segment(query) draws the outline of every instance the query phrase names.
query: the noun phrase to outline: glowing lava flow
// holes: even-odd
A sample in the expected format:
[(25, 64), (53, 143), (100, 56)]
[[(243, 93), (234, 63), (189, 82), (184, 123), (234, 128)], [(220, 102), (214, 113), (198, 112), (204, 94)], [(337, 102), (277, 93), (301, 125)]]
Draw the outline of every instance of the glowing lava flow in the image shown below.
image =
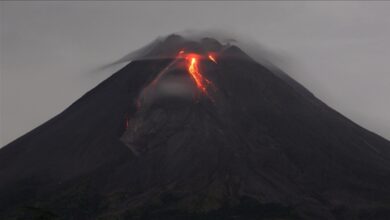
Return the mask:
[(208, 80), (203, 77), (199, 70), (197, 57), (189, 55), (187, 58), (187, 59), (189, 62), (188, 67), (188, 71), (191, 76), (193, 79), (196, 85), (202, 92), (207, 93), (207, 92), (206, 88), (209, 83), (210, 85), (210, 82)]
[(210, 55), (209, 53), (208, 58), (215, 63), (217, 63), (217, 62), (213, 55), (211, 53)]
[[(178, 56), (180, 58), (184, 58), (187, 62), (187, 70), (197, 87), (201, 92), (207, 95), (207, 87), (212, 84), (209, 80), (204, 77), (203, 76), (200, 71), (199, 64), (200, 60), (204, 58), (200, 55), (193, 53), (186, 54), (183, 50), (180, 50)], [(216, 61), (214, 57), (210, 54), (209, 53), (208, 58), (211, 60), (215, 63), (216, 63)]]

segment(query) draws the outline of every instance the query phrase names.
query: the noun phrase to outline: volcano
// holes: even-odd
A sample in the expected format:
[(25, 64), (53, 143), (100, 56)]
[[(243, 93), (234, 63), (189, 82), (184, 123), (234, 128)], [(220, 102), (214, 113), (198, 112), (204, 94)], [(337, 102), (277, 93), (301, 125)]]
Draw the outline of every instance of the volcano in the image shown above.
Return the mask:
[(171, 35), (146, 47), (131, 62), (83, 96), (60, 114), (0, 150), (0, 219), (349, 219), (390, 219), (390, 142), (356, 124), (329, 107), (282, 71), (272, 68), (255, 61), (237, 46), (221, 43), (214, 39), (190, 40), (177, 35)]

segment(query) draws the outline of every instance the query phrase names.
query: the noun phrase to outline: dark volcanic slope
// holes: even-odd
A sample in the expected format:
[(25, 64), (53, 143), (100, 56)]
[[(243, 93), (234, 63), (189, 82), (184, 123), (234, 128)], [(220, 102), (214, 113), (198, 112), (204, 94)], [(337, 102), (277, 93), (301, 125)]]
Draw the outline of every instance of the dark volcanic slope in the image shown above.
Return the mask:
[[(218, 59), (216, 64), (208, 60), (202, 60), (202, 74), (215, 85), (209, 91), (209, 97), (197, 95), (191, 99), (175, 96), (155, 97), (146, 103), (140, 102), (139, 96), (146, 93), (144, 88), (150, 88), (153, 93), (160, 94), (157, 89), (150, 84), (165, 68), (167, 81), (178, 78), (189, 81), (181, 68), (169, 66), (173, 60), (169, 58), (134, 61), (89, 92), (63, 112), (51, 120), (0, 150), (0, 217), (8, 219), (54, 218), (63, 219), (304, 219), (390, 219), (390, 142), (360, 127), (327, 106), (294, 81), (280, 74), (275, 74), (251, 59), (237, 47), (222, 45), (212, 39), (205, 39), (199, 43), (187, 41), (178, 36), (172, 36), (148, 48), (147, 57), (170, 57), (182, 48), (198, 53), (213, 51), (218, 53)], [(126, 129), (126, 119), (130, 123)]]

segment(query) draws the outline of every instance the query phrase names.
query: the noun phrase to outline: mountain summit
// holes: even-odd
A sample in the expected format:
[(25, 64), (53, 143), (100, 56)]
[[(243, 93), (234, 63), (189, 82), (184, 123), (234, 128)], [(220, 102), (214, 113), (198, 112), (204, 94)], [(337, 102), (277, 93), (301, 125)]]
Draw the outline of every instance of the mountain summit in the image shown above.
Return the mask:
[(0, 218), (7, 219), (294, 219), (390, 219), (390, 142), (352, 122), (329, 107), (284, 73), (273, 71), (252, 59), (236, 46), (222, 43), (210, 38), (193, 41), (177, 35), (172, 35), (154, 42), (138, 52), (138, 57), (86, 94), (57, 116), (6, 146), (0, 150)]

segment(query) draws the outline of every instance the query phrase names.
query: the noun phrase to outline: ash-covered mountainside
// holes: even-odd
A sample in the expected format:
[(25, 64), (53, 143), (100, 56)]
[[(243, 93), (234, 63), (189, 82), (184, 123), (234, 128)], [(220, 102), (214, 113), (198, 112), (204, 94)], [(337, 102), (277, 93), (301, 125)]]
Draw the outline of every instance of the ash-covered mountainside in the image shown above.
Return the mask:
[(173, 34), (140, 50), (137, 58), (81, 98), (60, 114), (0, 150), (0, 219), (349, 219), (390, 219), (390, 142), (360, 127), (324, 104), (303, 87), (283, 73), (271, 71), (248, 56), (236, 46), (222, 44), (211, 38), (193, 41)]

